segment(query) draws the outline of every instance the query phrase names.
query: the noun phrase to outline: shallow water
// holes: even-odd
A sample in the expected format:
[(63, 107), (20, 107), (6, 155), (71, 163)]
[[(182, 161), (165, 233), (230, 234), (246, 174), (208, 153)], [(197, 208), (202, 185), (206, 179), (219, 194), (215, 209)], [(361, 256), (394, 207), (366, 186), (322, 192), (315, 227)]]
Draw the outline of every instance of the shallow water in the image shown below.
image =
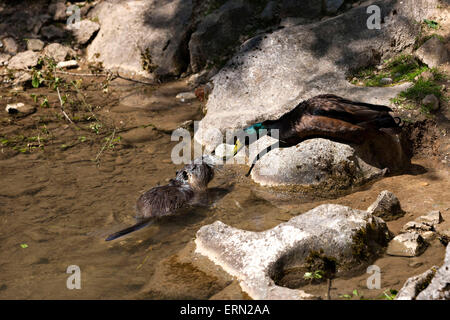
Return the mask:
[[(388, 223), (389, 229), (395, 233), (407, 222), (432, 210), (441, 210), (445, 220), (450, 221), (450, 183), (448, 170), (431, 160), (415, 159), (414, 163), (423, 167), (422, 173), (408, 174), (384, 178), (353, 193), (334, 199), (315, 199), (297, 195), (293, 197), (280, 196), (269, 190), (258, 186), (245, 176), (246, 167), (226, 167), (218, 173), (209, 187), (227, 189), (226, 193), (210, 207), (197, 210), (178, 218), (172, 217), (113, 242), (103, 241), (107, 235), (134, 223), (134, 204), (140, 194), (158, 184), (165, 184), (180, 166), (172, 163), (170, 159), (171, 150), (176, 143), (171, 141), (170, 132), (189, 120), (197, 120), (202, 118), (200, 102), (181, 103), (174, 98), (177, 93), (188, 90), (182, 81), (155, 88), (147, 88), (140, 86), (110, 86), (115, 93), (105, 103), (101, 113), (126, 128), (137, 127), (119, 134), (123, 136), (123, 143), (102, 153), (99, 164), (91, 160), (97, 156), (102, 143), (81, 143), (64, 150), (55, 145), (27, 154), (4, 156), (0, 162), (0, 299), (128, 299), (137, 297), (154, 272), (158, 262), (176, 253), (192, 240), (200, 227), (218, 220), (235, 227), (255, 231), (265, 230), (323, 203), (335, 203), (365, 210), (376, 198), (379, 192), (386, 189), (396, 194), (407, 214), (400, 219)], [(365, 284), (368, 274), (346, 279), (338, 279), (333, 282), (332, 298), (336, 298), (357, 289), (367, 297), (378, 297), (385, 288), (399, 289), (407, 278), (420, 273), (432, 266), (443, 264), (444, 248), (436, 239), (422, 256), (414, 258), (382, 257), (374, 263), (382, 267), (382, 290), (367, 290)], [(66, 270), (69, 265), (78, 265), (81, 271), (82, 290), (67, 290), (66, 283), (68, 276)], [(76, 139), (79, 133), (71, 127), (48, 126), (62, 137)], [(311, 285), (307, 290), (323, 295), (324, 287)]]

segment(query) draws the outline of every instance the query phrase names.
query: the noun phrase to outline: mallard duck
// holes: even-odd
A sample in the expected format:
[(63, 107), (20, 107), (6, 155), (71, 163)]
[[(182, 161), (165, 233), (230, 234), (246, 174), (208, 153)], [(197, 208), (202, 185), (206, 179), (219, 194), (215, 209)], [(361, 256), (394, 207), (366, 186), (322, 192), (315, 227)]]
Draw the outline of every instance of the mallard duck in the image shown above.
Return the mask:
[[(247, 137), (255, 134), (257, 139), (264, 135), (271, 135), (271, 130), (278, 129), (278, 147), (282, 148), (296, 145), (305, 140), (315, 138), (324, 138), (339, 142), (359, 144), (379, 133), (378, 129), (387, 128), (399, 128), (401, 122), (399, 118), (394, 118), (388, 113), (393, 111), (386, 106), (353, 101), (331, 94), (325, 94), (316, 96), (302, 102), (276, 120), (269, 120), (251, 125), (232, 135), (233, 141), (226, 141), (230, 144), (234, 143), (234, 156), (248, 141)], [(246, 176), (250, 174), (257, 160), (263, 155), (272, 149), (276, 145), (272, 145), (259, 153), (253, 162)]]

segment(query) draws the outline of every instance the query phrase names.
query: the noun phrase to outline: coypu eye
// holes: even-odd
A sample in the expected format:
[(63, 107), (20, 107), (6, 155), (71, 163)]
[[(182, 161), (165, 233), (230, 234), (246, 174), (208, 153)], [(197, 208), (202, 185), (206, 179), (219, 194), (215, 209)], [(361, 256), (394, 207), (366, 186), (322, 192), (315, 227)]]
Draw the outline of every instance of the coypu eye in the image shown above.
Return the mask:
[(183, 173), (183, 178), (184, 180), (188, 180), (188, 175), (186, 171), (183, 171), (182, 175)]

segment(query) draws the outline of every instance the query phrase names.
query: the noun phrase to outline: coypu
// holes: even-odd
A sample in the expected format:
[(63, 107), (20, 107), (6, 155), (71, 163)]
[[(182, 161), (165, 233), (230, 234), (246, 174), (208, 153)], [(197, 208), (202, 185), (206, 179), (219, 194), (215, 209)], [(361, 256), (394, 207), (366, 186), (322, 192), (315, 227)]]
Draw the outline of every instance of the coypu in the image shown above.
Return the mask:
[(170, 180), (167, 185), (154, 187), (143, 194), (138, 198), (136, 206), (136, 224), (123, 230), (117, 232), (109, 236), (106, 241), (114, 240), (122, 236), (140, 229), (150, 224), (157, 218), (172, 215), (176, 213), (178, 209), (190, 205), (194, 205), (200, 202), (201, 195), (206, 193), (208, 183), (214, 178), (214, 169), (212, 163), (207, 163), (203, 157), (200, 161), (196, 159), (177, 172), (175, 178)]

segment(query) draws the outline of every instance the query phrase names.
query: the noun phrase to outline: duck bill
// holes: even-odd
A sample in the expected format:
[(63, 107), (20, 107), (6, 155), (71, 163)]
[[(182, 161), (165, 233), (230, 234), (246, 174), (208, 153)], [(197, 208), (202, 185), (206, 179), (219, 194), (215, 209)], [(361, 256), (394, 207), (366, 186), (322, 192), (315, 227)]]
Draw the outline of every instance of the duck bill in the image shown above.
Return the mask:
[(239, 139), (237, 139), (235, 144), (234, 146), (233, 153), (233, 157), (242, 149), (244, 145), (241, 143)]

